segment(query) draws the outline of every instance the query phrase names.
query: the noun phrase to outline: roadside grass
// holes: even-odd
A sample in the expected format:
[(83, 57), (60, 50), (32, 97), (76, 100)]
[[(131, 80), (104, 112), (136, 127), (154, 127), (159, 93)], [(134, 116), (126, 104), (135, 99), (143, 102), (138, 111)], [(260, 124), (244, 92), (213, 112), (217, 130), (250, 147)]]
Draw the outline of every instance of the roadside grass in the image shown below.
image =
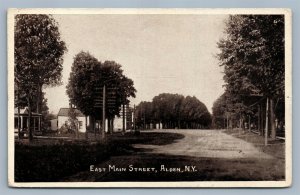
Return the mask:
[(278, 159), (284, 160), (285, 158), (285, 141), (280, 139), (272, 140), (269, 139), (268, 144), (266, 147), (264, 144), (264, 137), (249, 131), (240, 129), (229, 129), (223, 131), (228, 134), (238, 138), (246, 141), (247, 142), (251, 143), (257, 148), (261, 151), (270, 155)]
[(84, 170), (92, 164), (98, 164), (110, 158), (111, 156), (126, 155), (134, 151), (130, 144), (140, 143), (147, 144), (158, 144), (160, 145), (172, 143), (173, 141), (184, 137), (183, 135), (174, 133), (143, 133), (136, 135), (133, 133), (127, 133), (124, 135), (117, 133), (112, 135), (108, 134), (104, 142), (96, 139), (92, 140), (78, 139), (71, 138), (67, 139), (59, 139), (51, 138), (35, 139), (30, 143), (26, 139), (18, 141), (17, 139), (15, 142), (15, 182), (43, 182), (58, 181), (62, 178), (74, 174), (79, 171)]

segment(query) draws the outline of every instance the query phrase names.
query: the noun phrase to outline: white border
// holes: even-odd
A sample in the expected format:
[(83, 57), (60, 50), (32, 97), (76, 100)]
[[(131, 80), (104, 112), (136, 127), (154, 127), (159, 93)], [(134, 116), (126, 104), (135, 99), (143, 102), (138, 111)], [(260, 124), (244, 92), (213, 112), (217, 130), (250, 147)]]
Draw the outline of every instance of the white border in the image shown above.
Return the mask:
[[(220, 9), (177, 9), (173, 8), (169, 9), (150, 9), (146, 8), (140, 9), (114, 9), (116, 8), (92, 9), (54, 8), (43, 8), (41, 9), (9, 9), (7, 17), (7, 29), (8, 63), (8, 185), (12, 187), (54, 187), (91, 188), (103, 187), (126, 188), (130, 188), (134, 187), (139, 188), (168, 187), (225, 187), (288, 187), (292, 185), (292, 39), (292, 14), (290, 9), (267, 8), (249, 9), (240, 8)], [(285, 114), (286, 136), (286, 146), (285, 151), (286, 181), (211, 181), (173, 182), (30, 182), (26, 183), (18, 182), (14, 182), (14, 131), (10, 131), (13, 129), (14, 117), (14, 43), (14, 16), (17, 14), (197, 14), (201, 15), (234, 14), (280, 14), (285, 15)]]

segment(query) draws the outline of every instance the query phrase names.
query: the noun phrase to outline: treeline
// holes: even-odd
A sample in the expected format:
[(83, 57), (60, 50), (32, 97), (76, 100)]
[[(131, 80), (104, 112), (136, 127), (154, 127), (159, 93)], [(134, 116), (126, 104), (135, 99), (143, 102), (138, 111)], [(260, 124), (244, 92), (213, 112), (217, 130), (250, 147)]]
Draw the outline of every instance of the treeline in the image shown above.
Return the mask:
[(144, 101), (137, 105), (135, 112), (136, 122), (137, 127), (145, 129), (154, 128), (172, 129), (176, 128), (183, 129), (192, 129), (209, 128), (211, 124), (211, 115), (208, 111), (206, 106), (199, 100), (195, 97), (188, 96), (184, 97), (183, 95), (175, 94), (163, 93), (154, 97), (151, 102)]
[(220, 65), (224, 67), (225, 93), (214, 102), (213, 109), (213, 125), (217, 128), (233, 128), (235, 127), (259, 130), (261, 134), (265, 135), (274, 139), (278, 133), (282, 133), (284, 129), (284, 109), (285, 102), (284, 98), (285, 80), (285, 71), (284, 46), (285, 42), (284, 35), (284, 15), (231, 15), (226, 23), (225, 34), (224, 38), (218, 42), (218, 46), (221, 52), (217, 56), (220, 62)]

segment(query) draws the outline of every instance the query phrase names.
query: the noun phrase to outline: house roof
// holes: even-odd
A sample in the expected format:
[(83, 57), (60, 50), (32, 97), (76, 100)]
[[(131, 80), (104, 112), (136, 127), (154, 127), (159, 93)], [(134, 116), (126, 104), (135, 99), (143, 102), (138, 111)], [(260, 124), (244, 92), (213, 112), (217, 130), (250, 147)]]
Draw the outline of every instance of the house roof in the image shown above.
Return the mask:
[[(70, 108), (60, 108), (60, 109), (57, 116), (69, 116), (69, 112)], [(85, 115), (79, 110), (75, 108), (75, 112), (78, 117), (85, 117)]]
[[(20, 109), (20, 115), (28, 115), (29, 114), (28, 107), (24, 107), (26, 108)], [(17, 115), (18, 113), (18, 108), (14, 108), (14, 114)], [(34, 112), (31, 112), (31, 114), (37, 116), (38, 115), (42, 115)]]

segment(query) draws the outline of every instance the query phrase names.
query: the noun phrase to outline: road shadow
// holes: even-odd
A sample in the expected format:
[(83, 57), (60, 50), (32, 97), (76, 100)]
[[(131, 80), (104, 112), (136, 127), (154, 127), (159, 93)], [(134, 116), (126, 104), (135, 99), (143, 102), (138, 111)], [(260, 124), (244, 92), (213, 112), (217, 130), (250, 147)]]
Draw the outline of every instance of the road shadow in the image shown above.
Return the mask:
[(132, 133), (134, 132), (126, 133), (125, 135), (119, 134), (115, 134), (109, 137), (110, 140), (116, 142), (120, 142), (120, 144), (136, 144), (155, 145), (166, 145), (171, 144), (185, 137), (184, 135), (179, 133), (163, 132), (152, 132), (148, 131), (146, 132), (141, 132), (138, 134)]
[(105, 141), (93, 142), (89, 142), (86, 140), (72, 140), (36, 139), (33, 143), (15, 142), (15, 170), (14, 170), (16, 182), (43, 182), (58, 181), (67, 176), (73, 175), (81, 171), (85, 171), (92, 164), (98, 164), (106, 161), (110, 158), (115, 156), (130, 155), (138, 152), (132, 146), (132, 144), (142, 143), (145, 144), (154, 144), (161, 145), (170, 144), (184, 137), (183, 135), (175, 133), (168, 133), (149, 132), (140, 134), (126, 133), (125, 135), (119, 134), (109, 135)]

